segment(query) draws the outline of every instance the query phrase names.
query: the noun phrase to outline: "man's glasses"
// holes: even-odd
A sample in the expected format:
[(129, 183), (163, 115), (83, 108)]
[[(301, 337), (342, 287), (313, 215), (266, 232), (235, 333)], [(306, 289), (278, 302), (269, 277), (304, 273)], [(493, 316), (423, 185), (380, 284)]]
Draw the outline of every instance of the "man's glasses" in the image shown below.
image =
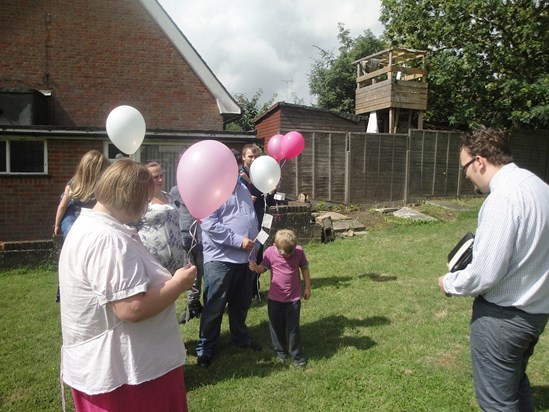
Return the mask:
[(468, 161), (465, 165), (461, 166), (461, 170), (464, 172), (466, 172), (468, 167), (476, 160), (476, 157), (472, 158), (469, 162)]

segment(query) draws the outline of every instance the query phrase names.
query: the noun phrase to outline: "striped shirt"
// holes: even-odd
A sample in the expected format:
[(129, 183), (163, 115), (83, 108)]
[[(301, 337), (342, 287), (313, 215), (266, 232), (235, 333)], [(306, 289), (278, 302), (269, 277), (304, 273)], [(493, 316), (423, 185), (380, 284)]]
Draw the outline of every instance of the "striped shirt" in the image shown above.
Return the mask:
[(255, 253), (251, 253), (241, 248), (244, 237), (254, 240), (259, 232), (257, 220), (251, 195), (246, 186), (241, 183), (237, 182), (234, 191), (220, 208), (204, 219), (201, 224), (204, 262), (217, 261), (240, 264), (246, 263), (255, 256)]
[(446, 274), (444, 278), (444, 290), (454, 296), (482, 296), (488, 301), (498, 305), (508, 307), (512, 306), (533, 314), (549, 314), (549, 186), (534, 174), (511, 163), (502, 167), (494, 176), (490, 182), (490, 193), (485, 200), (479, 212), (478, 225), (473, 248), (473, 260), (465, 269)]

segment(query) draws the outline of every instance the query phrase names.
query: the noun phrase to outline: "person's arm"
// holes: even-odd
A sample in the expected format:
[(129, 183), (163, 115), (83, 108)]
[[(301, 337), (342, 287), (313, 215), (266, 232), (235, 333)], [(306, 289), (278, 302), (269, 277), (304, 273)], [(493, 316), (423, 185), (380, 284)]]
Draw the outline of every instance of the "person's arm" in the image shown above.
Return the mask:
[(438, 280), (438, 284), (439, 288), (445, 295), (445, 296), (449, 297), (453, 296), (449, 293), (445, 291), (447, 290), (444, 289), (444, 274), (443, 276), (439, 276)]
[(305, 287), (303, 296), (305, 300), (309, 299), (311, 295), (311, 289), (310, 274), (309, 270), (306, 266), (305, 268), (301, 268), (301, 273), (305, 283)]
[(248, 183), (248, 184), (252, 184), (252, 182), (250, 178), (246, 172), (242, 170), (241, 169), (240, 175), (239, 175), (241, 179)]
[(249, 263), (249, 269), (259, 274), (264, 273), (267, 269), (265, 266), (258, 264), (254, 261), (252, 259)]
[(459, 296), (476, 296), (481, 295), (500, 282), (503, 277), (507, 274), (517, 236), (519, 219), (515, 214), (514, 205), (509, 202), (505, 196), (491, 194), (485, 201), (479, 213), (479, 222), (473, 247), (473, 260), (465, 269), (448, 273), (438, 279), (439, 286), (446, 295)]
[(64, 192), (57, 209), (56, 213), (55, 222), (53, 228), (53, 233), (58, 236), (62, 234), (61, 229), (61, 222), (64, 216), (69, 204), (71, 199), (70, 192), (70, 186), (66, 185)]
[(131, 322), (137, 322), (145, 320), (158, 314), (174, 303), (181, 293), (190, 289), (195, 281), (197, 271), (196, 266), (192, 266), (178, 269), (170, 279), (164, 283), (148, 289), (145, 293), (141, 293), (121, 300), (110, 302), (109, 305), (119, 319)]

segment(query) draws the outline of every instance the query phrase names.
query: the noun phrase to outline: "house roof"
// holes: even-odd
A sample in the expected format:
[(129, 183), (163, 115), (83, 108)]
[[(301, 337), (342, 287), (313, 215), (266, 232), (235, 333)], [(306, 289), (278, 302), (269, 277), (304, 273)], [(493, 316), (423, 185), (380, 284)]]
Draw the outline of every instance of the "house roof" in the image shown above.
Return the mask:
[(285, 107), (290, 108), (296, 108), (303, 109), (315, 112), (322, 112), (331, 114), (353, 122), (358, 123), (362, 121), (367, 121), (369, 117), (365, 116), (348, 113), (339, 112), (318, 108), (302, 105), (287, 103), (284, 101), (280, 101), (271, 106), (268, 110), (259, 116), (254, 120), (254, 124), (258, 123), (266, 117), (267, 117), (272, 113), (277, 110)]
[(215, 98), (221, 115), (223, 116), (226, 122), (235, 117), (241, 116), (241, 108), (236, 101), (217, 78), (199, 54), (157, 0), (139, 0), (148, 13), (158, 24), (161, 29), (181, 55), (187, 62), (191, 68)]

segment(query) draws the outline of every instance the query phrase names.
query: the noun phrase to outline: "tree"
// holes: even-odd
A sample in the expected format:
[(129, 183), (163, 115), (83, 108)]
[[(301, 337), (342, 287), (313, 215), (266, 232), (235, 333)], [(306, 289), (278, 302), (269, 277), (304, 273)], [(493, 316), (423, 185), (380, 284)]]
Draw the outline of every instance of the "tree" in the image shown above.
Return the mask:
[(269, 100), (262, 104), (258, 103), (263, 93), (263, 89), (259, 89), (250, 100), (242, 93), (234, 95), (235, 98), (242, 109), (242, 116), (238, 118), (238, 119), (227, 124), (227, 130), (236, 131), (251, 131), (255, 129), (254, 120), (259, 116), (267, 111), (271, 106), (276, 98), (276, 94), (272, 96)]
[(466, 127), (481, 124), (498, 127), (518, 127), (549, 128), (549, 8), (546, 0), (382, 0), (381, 20), (385, 25), (385, 35), (393, 46), (410, 48), (429, 51), (428, 79), (429, 83), (429, 103), (426, 121)]
[(320, 57), (314, 60), (309, 78), (309, 88), (312, 95), (317, 97), (317, 107), (324, 109), (348, 113), (355, 113), (356, 67), (351, 62), (384, 49), (384, 42), (374, 36), (370, 30), (366, 30), (363, 34), (354, 39), (350, 37), (350, 31), (346, 29), (342, 23), (338, 23), (339, 32), (338, 39), (340, 44), (338, 56), (332, 51), (327, 51), (318, 47)]

